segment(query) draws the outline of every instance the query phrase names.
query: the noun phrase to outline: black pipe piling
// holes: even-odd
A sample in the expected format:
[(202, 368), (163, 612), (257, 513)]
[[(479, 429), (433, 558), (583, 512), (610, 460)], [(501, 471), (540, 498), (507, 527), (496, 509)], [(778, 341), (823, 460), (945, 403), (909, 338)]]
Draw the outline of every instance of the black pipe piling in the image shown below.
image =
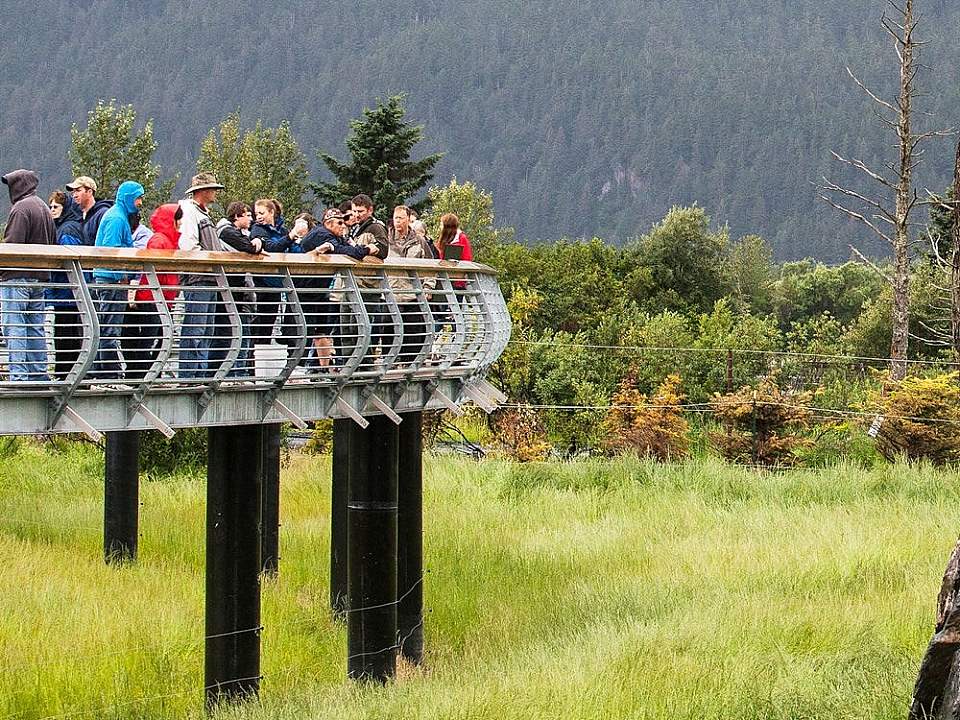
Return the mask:
[(208, 435), (208, 448), (206, 532), (205, 693), (207, 707), (211, 709), (222, 701), (239, 700), (258, 693), (260, 677), (261, 468), (260, 454), (249, 450), (260, 447), (265, 435), (273, 430), (268, 426), (250, 425), (230, 427), (210, 427)]
[(110, 564), (136, 561), (137, 555), (139, 515), (139, 449), (140, 431), (106, 432), (104, 500), (104, 558)]
[(263, 425), (261, 449), (262, 477), (262, 541), (261, 552), (263, 573), (271, 577), (277, 575), (279, 564), (280, 500), (280, 424)]
[(365, 430), (356, 431), (351, 439), (348, 502), (348, 660), (347, 664), (348, 676), (353, 679), (385, 682), (395, 676), (397, 652), (397, 554), (398, 484), (398, 427), (386, 417), (374, 416)]
[(422, 663), (424, 648), (423, 619), (423, 521), (422, 506), (423, 502), (422, 459), (422, 411), (402, 414), (403, 422), (399, 425), (398, 492), (398, 614), (397, 621), (401, 655), (412, 663), (418, 664)]
[(333, 420), (332, 487), (331, 502), (330, 575), (330, 599), (331, 609), (335, 617), (342, 618), (347, 605), (347, 559), (348, 555), (347, 534), (347, 513), (348, 491), (351, 450), (351, 439), (354, 433), (361, 430), (352, 419)]

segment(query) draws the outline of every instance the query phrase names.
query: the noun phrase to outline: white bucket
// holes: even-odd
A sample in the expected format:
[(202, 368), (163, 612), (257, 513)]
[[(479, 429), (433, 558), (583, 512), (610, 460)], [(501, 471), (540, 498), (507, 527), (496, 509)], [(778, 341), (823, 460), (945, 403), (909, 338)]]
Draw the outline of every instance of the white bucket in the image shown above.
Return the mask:
[(258, 344), (254, 345), (254, 359), (255, 377), (260, 378), (271, 378), (275, 377), (281, 373), (285, 366), (287, 361), (287, 346), (274, 343), (268, 344)]

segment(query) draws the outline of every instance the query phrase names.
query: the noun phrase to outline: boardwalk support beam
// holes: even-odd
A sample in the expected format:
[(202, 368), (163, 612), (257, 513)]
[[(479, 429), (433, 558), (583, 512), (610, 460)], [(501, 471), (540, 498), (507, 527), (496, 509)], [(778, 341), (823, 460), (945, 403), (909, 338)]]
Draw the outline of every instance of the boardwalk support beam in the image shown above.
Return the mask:
[(348, 511), (348, 630), (347, 634), (348, 676), (353, 679), (386, 682), (396, 675), (397, 643), (397, 537), (398, 501), (398, 426), (384, 416), (374, 416), (366, 429), (355, 429), (351, 439), (350, 457)]
[(140, 431), (106, 432), (104, 500), (104, 556), (108, 564), (134, 562), (137, 556), (139, 517), (139, 447)]
[(403, 414), (404, 422), (399, 426), (398, 493), (398, 634), (401, 655), (413, 664), (420, 664), (423, 659), (424, 643), (423, 622), (423, 516), (422, 443), (422, 412)]
[(209, 428), (208, 439), (206, 562), (205, 665), (205, 696), (207, 707), (212, 708), (226, 700), (239, 700), (259, 693), (260, 663), (261, 477), (260, 454), (249, 449), (259, 447), (264, 435), (272, 431), (271, 426), (247, 425)]

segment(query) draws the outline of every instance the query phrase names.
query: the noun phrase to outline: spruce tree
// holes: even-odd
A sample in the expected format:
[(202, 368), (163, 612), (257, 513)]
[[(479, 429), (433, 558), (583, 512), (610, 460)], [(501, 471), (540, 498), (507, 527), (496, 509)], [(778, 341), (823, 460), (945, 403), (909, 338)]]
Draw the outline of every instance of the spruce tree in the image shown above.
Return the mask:
[(142, 214), (145, 218), (153, 208), (169, 200), (177, 178), (160, 181), (161, 168), (151, 161), (157, 146), (153, 133), (153, 120), (148, 118), (142, 130), (135, 132), (136, 112), (133, 105), (117, 105), (115, 100), (105, 101), (99, 100), (95, 108), (88, 113), (86, 129), (82, 130), (74, 123), (71, 128), (72, 147), (69, 154), (74, 175), (87, 175), (97, 183), (99, 197), (112, 197), (120, 183), (130, 180), (139, 182), (145, 190)]
[[(370, 194), (379, 215), (386, 217), (396, 205), (405, 204), (433, 178), (432, 170), (443, 154), (433, 154), (415, 162), (410, 159), (413, 148), (423, 137), (422, 126), (408, 124), (404, 119), (403, 95), (394, 95), (383, 103), (378, 99), (376, 109), (364, 109), (362, 118), (350, 122), (351, 133), (345, 142), (351, 158), (349, 163), (342, 163), (328, 153), (318, 152), (318, 157), (335, 177), (334, 182), (321, 182), (313, 184), (317, 198), (328, 206), (336, 205), (360, 193)], [(424, 199), (411, 205), (419, 211), (426, 203)]]

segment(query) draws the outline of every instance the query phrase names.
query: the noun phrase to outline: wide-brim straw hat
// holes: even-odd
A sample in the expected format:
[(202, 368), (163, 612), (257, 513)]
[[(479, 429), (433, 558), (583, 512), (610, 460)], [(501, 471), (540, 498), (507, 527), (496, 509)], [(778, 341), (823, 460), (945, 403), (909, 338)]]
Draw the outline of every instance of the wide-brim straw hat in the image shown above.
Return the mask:
[(211, 189), (215, 189), (220, 190), (226, 187), (218, 182), (216, 178), (212, 173), (201, 173), (191, 178), (191, 186), (184, 192), (188, 195), (200, 190)]

